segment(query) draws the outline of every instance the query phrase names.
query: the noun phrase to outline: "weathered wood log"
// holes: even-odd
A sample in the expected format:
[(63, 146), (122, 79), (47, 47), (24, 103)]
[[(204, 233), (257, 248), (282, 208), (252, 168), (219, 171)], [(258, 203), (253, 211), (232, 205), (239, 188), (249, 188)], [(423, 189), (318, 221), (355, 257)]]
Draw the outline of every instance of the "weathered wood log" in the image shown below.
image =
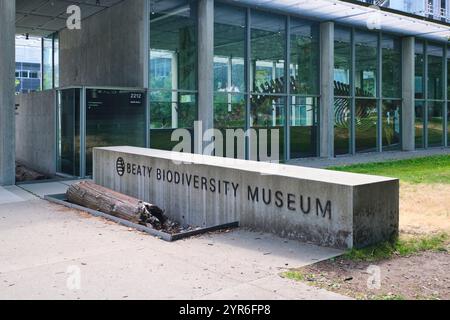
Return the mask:
[(44, 175), (29, 168), (21, 164), (16, 164), (16, 181), (20, 182), (27, 181), (45, 180), (47, 177)]
[(168, 220), (164, 215), (164, 211), (155, 205), (147, 203), (93, 183), (88, 181), (76, 183), (69, 187), (66, 194), (69, 201), (73, 203), (87, 208), (105, 213), (123, 219), (136, 223), (145, 225), (150, 223), (153, 227), (160, 228)]

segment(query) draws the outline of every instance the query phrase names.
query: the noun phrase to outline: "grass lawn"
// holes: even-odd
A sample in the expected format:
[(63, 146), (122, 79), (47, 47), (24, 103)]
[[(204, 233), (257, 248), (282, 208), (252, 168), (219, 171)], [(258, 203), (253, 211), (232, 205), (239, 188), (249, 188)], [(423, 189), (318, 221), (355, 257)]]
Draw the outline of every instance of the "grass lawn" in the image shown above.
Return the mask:
[[(292, 269), (280, 275), (281, 276), (358, 299), (381, 300), (438, 299), (449, 300), (450, 296), (447, 283), (450, 258), (450, 235), (449, 228), (450, 208), (446, 200), (450, 198), (450, 154), (412, 159), (327, 168), (333, 170), (400, 178), (401, 182), (400, 190), (400, 222), (401, 232), (398, 239), (359, 249), (349, 250), (342, 256), (297, 269)], [(378, 270), (380, 277), (379, 287), (368, 287), (373, 270)]]
[(435, 184), (435, 183), (450, 184), (450, 155), (441, 155), (439, 156), (435, 156), (411, 159), (376, 163), (361, 164), (337, 167), (331, 167), (326, 169), (332, 170), (366, 174), (384, 176), (398, 178), (403, 182), (418, 184), (418, 183)]

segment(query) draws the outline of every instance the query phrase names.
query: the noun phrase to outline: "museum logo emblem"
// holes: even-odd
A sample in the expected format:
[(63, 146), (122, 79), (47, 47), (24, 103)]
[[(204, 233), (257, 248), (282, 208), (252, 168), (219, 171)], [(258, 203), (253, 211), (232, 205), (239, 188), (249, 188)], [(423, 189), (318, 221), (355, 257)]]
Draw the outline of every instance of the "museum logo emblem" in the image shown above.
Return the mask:
[(116, 168), (118, 175), (122, 177), (124, 175), (125, 171), (125, 162), (123, 158), (121, 157), (119, 157), (116, 162)]

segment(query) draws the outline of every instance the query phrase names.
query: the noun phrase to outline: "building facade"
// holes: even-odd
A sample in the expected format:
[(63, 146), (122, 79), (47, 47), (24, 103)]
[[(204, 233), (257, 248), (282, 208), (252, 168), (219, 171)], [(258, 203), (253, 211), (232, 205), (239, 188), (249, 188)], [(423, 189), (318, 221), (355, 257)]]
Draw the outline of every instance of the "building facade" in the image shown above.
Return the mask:
[[(85, 102), (102, 94), (94, 90), (91, 97), (85, 94), (93, 88), (99, 90), (116, 89), (135, 94), (138, 87), (147, 93), (144, 115), (129, 113), (128, 126), (134, 121), (139, 124), (133, 132), (140, 144), (153, 148), (171, 150), (178, 141), (171, 141), (171, 135), (178, 128), (193, 132), (195, 121), (202, 121), (204, 130), (214, 127), (224, 133), (227, 129), (255, 130), (257, 139), (264, 130), (278, 130), (278, 141), (268, 140), (279, 145), (279, 160), (284, 161), (306, 157), (331, 157), (361, 153), (397, 150), (412, 151), (417, 149), (449, 146), (450, 120), (449, 38), (450, 25), (441, 19), (399, 13), (402, 9), (409, 13), (418, 14), (408, 1), (377, 2), (381, 9), (373, 9), (369, 3), (358, 5), (356, 1), (339, 1), (319, 0), (312, 2), (285, 0), (264, 2), (251, 0), (126, 0), (116, 2), (83, 19), (80, 30), (58, 29), (46, 30), (47, 22), (30, 31), (18, 20), (15, 25), (23, 31), (40, 32), (44, 37), (44, 70), (49, 70), (53, 77), (45, 89), (55, 90), (55, 119), (62, 119), (62, 112), (66, 123), (77, 126), (71, 139), (62, 139), (58, 120), (48, 134), (62, 150), (70, 151), (64, 155), (82, 168), (73, 171), (82, 177), (90, 171), (85, 165), (92, 147), (104, 145), (99, 136), (114, 136), (106, 133), (114, 128), (114, 114), (98, 112), (92, 126), (86, 116), (94, 105)], [(16, 13), (33, 15), (33, 10), (18, 4)], [(245, 140), (243, 156), (249, 158), (249, 139)], [(75, 95), (63, 91), (73, 86), (80, 88)], [(128, 110), (131, 99), (116, 99), (125, 103), (124, 110)], [(108, 139), (108, 145), (119, 144), (122, 140)], [(56, 151), (54, 162), (61, 160), (61, 154)], [(64, 114), (64, 100), (71, 106)], [(128, 127), (117, 125), (118, 131)], [(449, 8), (444, 0), (440, 5)], [(116, 105), (109, 110), (120, 110)]]
[(448, 0), (356, 0), (364, 3), (392, 9), (407, 13), (432, 19), (446, 22), (450, 21), (450, 13), (449, 9), (450, 1)]
[(40, 45), (42, 41), (38, 38), (27, 38), (24, 36), (16, 36), (16, 61), (15, 65), (16, 93), (27, 93), (37, 91), (41, 89), (41, 55), (42, 49)]
[[(229, 128), (275, 128), (280, 130), (280, 159), (285, 160), (299, 158), (411, 149), (402, 140), (411, 145), (411, 132), (404, 132), (406, 117), (414, 119), (414, 148), (445, 147), (448, 140), (448, 58), (447, 40), (431, 41), (417, 37), (410, 37), (388, 30), (373, 30), (336, 22), (330, 26), (314, 19), (256, 8), (249, 5), (239, 5), (214, 1), (214, 30), (213, 93), (214, 127), (222, 130)], [(198, 21), (196, 3), (186, 1), (168, 2), (152, 2), (150, 21), (150, 95), (151, 147), (162, 147), (160, 139), (168, 140), (171, 129), (183, 127), (190, 129), (197, 118), (197, 71), (201, 68), (196, 57)], [(414, 41), (414, 79), (403, 79), (407, 66), (404, 60), (406, 41)], [(332, 76), (332, 105), (325, 101), (323, 79)], [(414, 81), (414, 103), (406, 102), (406, 83)], [(332, 74), (324, 75), (324, 58), (332, 58)], [(325, 112), (332, 112), (332, 128), (326, 123)], [(395, 9), (408, 10), (410, 3), (404, 1), (403, 6)], [(328, 132), (327, 137), (321, 139), (322, 130)], [(331, 50), (328, 57), (324, 57), (325, 50)], [(331, 146), (323, 149), (323, 142)], [(392, 0), (390, 6), (399, 5)]]

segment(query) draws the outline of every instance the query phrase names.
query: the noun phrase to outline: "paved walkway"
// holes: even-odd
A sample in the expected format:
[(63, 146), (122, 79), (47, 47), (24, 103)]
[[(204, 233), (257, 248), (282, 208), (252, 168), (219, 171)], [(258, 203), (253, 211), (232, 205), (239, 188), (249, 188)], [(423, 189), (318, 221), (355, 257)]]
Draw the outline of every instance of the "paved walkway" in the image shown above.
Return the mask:
[[(271, 235), (239, 230), (223, 233), (214, 233), (172, 243), (168, 243), (153, 237), (86, 214), (41, 200), (17, 187), (0, 189), (0, 229), (0, 299), (347, 299), (342, 296), (290, 280), (281, 278), (279, 274), (288, 268), (303, 266), (338, 255), (341, 251), (285, 240)], [(61, 185), (32, 184), (24, 187), (33, 189), (34, 194), (61, 192)]]
[(450, 148), (432, 148), (434, 149), (420, 150), (411, 152), (391, 151), (393, 152), (372, 153), (360, 154), (353, 156), (339, 156), (335, 158), (311, 158), (291, 160), (288, 164), (309, 167), (320, 168), (324, 168), (332, 166), (339, 166), (363, 163), (379, 162), (422, 157), (436, 155), (443, 155), (447, 154), (450, 155)]

